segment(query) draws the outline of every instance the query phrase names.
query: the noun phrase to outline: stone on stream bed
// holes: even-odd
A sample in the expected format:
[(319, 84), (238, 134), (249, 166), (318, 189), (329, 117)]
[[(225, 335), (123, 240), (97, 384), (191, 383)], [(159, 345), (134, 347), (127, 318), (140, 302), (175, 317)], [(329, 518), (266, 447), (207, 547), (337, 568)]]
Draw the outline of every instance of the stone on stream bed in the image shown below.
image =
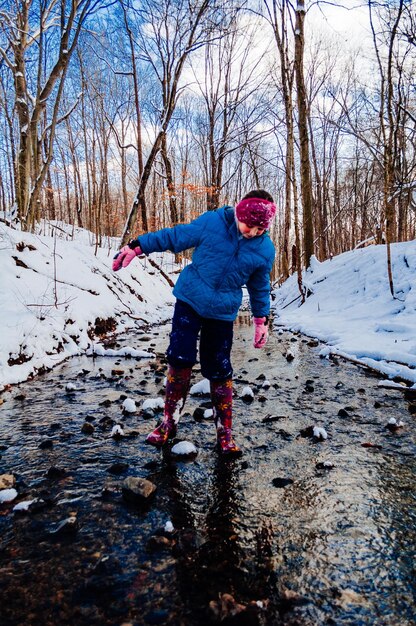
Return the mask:
[(275, 477), (272, 481), (273, 486), (277, 488), (284, 488), (288, 486), (294, 482), (293, 479), (289, 478), (279, 477)]
[(14, 475), (10, 474), (1, 474), (0, 477), (0, 490), (7, 489), (14, 487), (14, 485), (16, 481)]
[(88, 435), (93, 434), (95, 430), (95, 427), (90, 423), (86, 421), (83, 425), (81, 429), (81, 432)]
[(46, 477), (53, 480), (58, 479), (60, 479), (66, 476), (67, 476), (67, 471), (64, 469), (57, 466), (51, 466), (45, 474), (45, 478)]
[(58, 524), (54, 529), (49, 532), (50, 536), (58, 538), (63, 537), (70, 537), (75, 535), (79, 529), (79, 525), (76, 516), (71, 516), (58, 523)]
[(138, 505), (142, 505), (149, 501), (157, 489), (155, 484), (146, 479), (138, 477), (127, 477), (122, 484), (122, 494), (125, 501), (132, 504)]
[(109, 473), (117, 475), (127, 471), (129, 465), (128, 463), (120, 462), (116, 462), (111, 465), (107, 470)]

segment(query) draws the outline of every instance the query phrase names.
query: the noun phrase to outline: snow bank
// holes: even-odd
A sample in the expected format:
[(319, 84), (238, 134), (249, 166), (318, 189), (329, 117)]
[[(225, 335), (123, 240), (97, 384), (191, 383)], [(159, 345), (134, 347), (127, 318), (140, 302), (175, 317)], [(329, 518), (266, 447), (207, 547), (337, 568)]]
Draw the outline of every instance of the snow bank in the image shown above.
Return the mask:
[(331, 353), (354, 359), (379, 371), (390, 378), (397, 376), (416, 384), (416, 241), (391, 245), (395, 299), (391, 296), (387, 275), (386, 246), (382, 245), (347, 252), (322, 263), (313, 258), (310, 269), (305, 273), (304, 283), (311, 292), (304, 304), (300, 305), (297, 277), (293, 275), (278, 289), (274, 291), (274, 304), (275, 324), (320, 339), (328, 344), (328, 348), (322, 350), (322, 356)]
[[(114, 273), (111, 269), (112, 258), (118, 247), (117, 241), (108, 240), (106, 249), (98, 248), (95, 255), (95, 236), (86, 230), (53, 223), (42, 225), (41, 234), (28, 234), (0, 224), (0, 291), (1, 295), (0, 314), (1, 339), (0, 346), (0, 391), (4, 385), (22, 382), (42, 370), (51, 368), (68, 357), (92, 350), (99, 338), (94, 331), (111, 330), (118, 332), (134, 326), (161, 322), (171, 316), (170, 306), (173, 302), (172, 289), (146, 258), (135, 260), (129, 267)], [(172, 255), (153, 255), (158, 264), (163, 263), (164, 273), (176, 270)], [(97, 319), (103, 322), (97, 325)]]

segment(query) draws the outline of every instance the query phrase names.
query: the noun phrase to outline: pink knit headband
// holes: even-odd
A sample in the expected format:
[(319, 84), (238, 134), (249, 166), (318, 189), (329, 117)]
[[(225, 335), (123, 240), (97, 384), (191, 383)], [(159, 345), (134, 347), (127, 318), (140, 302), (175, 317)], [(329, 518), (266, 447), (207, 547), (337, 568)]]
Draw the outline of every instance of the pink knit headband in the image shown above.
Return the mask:
[(260, 198), (247, 198), (240, 201), (236, 206), (236, 215), (238, 220), (244, 223), (251, 228), (256, 226), (265, 229), (269, 229), (276, 212), (276, 206), (273, 202)]

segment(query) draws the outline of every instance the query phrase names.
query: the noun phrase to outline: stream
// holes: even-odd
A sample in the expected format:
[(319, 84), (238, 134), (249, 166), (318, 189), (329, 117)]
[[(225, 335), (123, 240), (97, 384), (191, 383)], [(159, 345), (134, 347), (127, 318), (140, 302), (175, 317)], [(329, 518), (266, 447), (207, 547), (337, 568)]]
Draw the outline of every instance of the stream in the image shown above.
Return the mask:
[[(322, 624), (406, 626), (416, 624), (415, 583), (416, 508), (415, 503), (415, 393), (379, 386), (383, 378), (341, 359), (320, 358), (318, 341), (282, 330), (274, 332), (264, 350), (252, 349), (252, 328), (248, 314), (241, 314), (236, 323), (233, 356), (235, 384), (234, 437), (245, 453), (241, 458), (227, 461), (218, 457), (212, 420), (203, 416), (210, 397), (190, 395), (179, 426), (178, 439), (192, 442), (198, 449), (197, 456), (185, 461), (144, 444), (145, 435), (154, 428), (160, 415), (141, 414), (142, 401), (162, 396), (169, 325), (155, 327), (116, 337), (113, 347), (129, 346), (154, 352), (157, 358), (74, 357), (54, 370), (2, 393), (0, 411), (0, 474), (14, 474), (18, 496), (13, 502), (0, 504), (0, 625), (5, 626), (136, 626), (156, 624), (195, 626), (210, 624), (318, 626)], [(155, 496), (140, 507), (124, 500), (121, 485), (127, 476), (149, 479), (156, 487)], [(136, 413), (124, 413), (121, 404), (128, 397), (138, 405)], [(322, 441), (312, 436), (312, 426), (324, 427), (328, 437)], [(35, 500), (27, 511), (13, 511), (17, 502)], [(255, 392), (252, 402), (240, 397), (247, 384)], [(115, 438), (110, 435), (115, 424), (123, 426), (124, 436)], [(391, 417), (405, 424), (396, 430), (386, 427)], [(194, 369), (193, 383), (202, 379), (198, 365)]]

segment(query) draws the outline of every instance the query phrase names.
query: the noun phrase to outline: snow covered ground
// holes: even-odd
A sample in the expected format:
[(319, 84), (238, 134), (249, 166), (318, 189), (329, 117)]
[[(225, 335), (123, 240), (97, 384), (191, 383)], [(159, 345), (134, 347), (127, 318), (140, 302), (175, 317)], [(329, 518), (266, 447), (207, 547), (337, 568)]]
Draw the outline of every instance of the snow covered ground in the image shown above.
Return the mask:
[(304, 283), (311, 294), (301, 306), (295, 274), (273, 293), (274, 300), (275, 326), (283, 326), (319, 339), (327, 344), (322, 350), (322, 355), (337, 354), (351, 358), (382, 372), (390, 378), (399, 377), (416, 385), (416, 241), (392, 244), (392, 261), (395, 299), (391, 296), (387, 274), (386, 249), (385, 245), (373, 246), (348, 252), (321, 263), (314, 259), (304, 278)]
[[(139, 259), (128, 268), (117, 273), (111, 271), (111, 262), (117, 248), (117, 242), (109, 240), (104, 248), (98, 248), (95, 255), (95, 237), (87, 231), (60, 224), (44, 224), (38, 234), (23, 233), (0, 224), (0, 329), (0, 391), (5, 384), (20, 383), (45, 368), (50, 368), (70, 356), (93, 350), (99, 339), (100, 326), (118, 332), (128, 328), (157, 323), (169, 317), (173, 301), (172, 288), (146, 258)], [(178, 269), (171, 254), (151, 256), (168, 274)], [(103, 320), (97, 327), (97, 320)]]
[[(106, 245), (95, 252), (95, 238), (88, 231), (61, 224), (43, 224), (37, 235), (23, 233), (1, 224), (0, 229), (0, 391), (4, 385), (19, 383), (75, 354), (104, 354), (99, 337), (100, 326), (118, 332), (134, 327), (157, 323), (171, 317), (173, 300), (171, 287), (149, 260), (143, 257), (117, 273), (111, 271), (111, 260), (118, 247), (117, 241), (106, 240)], [(322, 355), (339, 354), (366, 364), (392, 378), (401, 377), (416, 386), (416, 241), (392, 245), (392, 252), (395, 299), (391, 297), (387, 276), (385, 246), (374, 246), (345, 253), (322, 263), (314, 259), (303, 280), (310, 294), (301, 307), (296, 275), (292, 277), (272, 293), (276, 328), (282, 326), (317, 338), (327, 344), (322, 349)], [(174, 281), (178, 270), (172, 254), (150, 256)], [(128, 351), (133, 356), (147, 355), (136, 342)]]

